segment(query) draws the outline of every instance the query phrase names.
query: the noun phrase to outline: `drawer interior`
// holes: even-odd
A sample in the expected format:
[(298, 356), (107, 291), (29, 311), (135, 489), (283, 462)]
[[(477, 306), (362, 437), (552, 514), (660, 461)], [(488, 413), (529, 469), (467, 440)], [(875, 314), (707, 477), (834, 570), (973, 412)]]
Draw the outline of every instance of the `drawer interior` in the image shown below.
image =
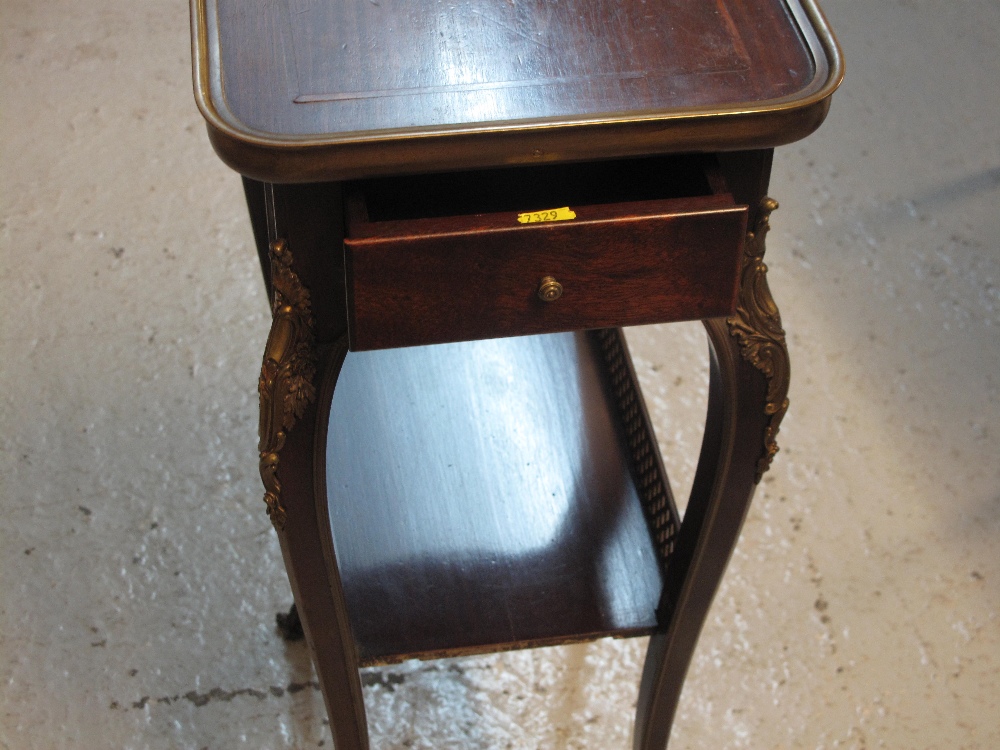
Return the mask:
[(577, 164), (563, 164), (372, 179), (355, 183), (353, 193), (362, 195), (367, 221), (378, 222), (540, 210), (558, 206), (582, 206), (694, 197), (726, 192), (725, 184), (714, 157), (707, 155), (686, 155)]

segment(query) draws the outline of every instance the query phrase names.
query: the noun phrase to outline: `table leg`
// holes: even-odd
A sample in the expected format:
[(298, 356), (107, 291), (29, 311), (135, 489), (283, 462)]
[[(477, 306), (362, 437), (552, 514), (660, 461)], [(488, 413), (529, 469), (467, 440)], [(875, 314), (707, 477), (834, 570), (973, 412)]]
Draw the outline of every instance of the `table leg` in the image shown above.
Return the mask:
[(297, 610), (324, 696), (335, 745), (340, 750), (368, 750), (367, 726), (356, 651), (350, 627), (327, 514), (325, 452), (326, 424), (335, 385), (347, 351), (345, 339), (319, 353), (318, 381), (321, 385), (315, 402), (308, 405), (285, 437), (274, 473), (275, 481), (265, 482), (270, 495), (277, 489), (276, 497), (268, 498), (271, 518), (276, 527)]
[(663, 630), (650, 639), (640, 690), (634, 746), (637, 750), (663, 750), (666, 746), (686, 672), (714, 596), (740, 532), (755, 487), (777, 450), (775, 436), (788, 405), (786, 397), (789, 377), (788, 356), (778, 310), (768, 289), (763, 254), (769, 214), (778, 204), (766, 198), (761, 201), (746, 244), (737, 314), (731, 318), (704, 321), (711, 344), (709, 402), (704, 440), (692, 492), (669, 565), (658, 615)]
[(268, 299), (272, 298), (269, 252), (269, 242), (265, 192), (267, 187), (263, 183), (244, 176), (242, 181), (256, 247), (261, 267)]
[(319, 377), (320, 387), (316, 404), (304, 418), (286, 444), (288, 458), (282, 457), (282, 469), (287, 469), (282, 495), (286, 518), (284, 527), (279, 533), (282, 551), (300, 618), (324, 697), (334, 741), (337, 750), (369, 750), (366, 716), (356, 650), (347, 614), (347, 609), (328, 518), (325, 465), (327, 422), (335, 385), (347, 351), (346, 337), (322, 354)]
[(308, 289), (321, 287), (323, 279), (338, 276), (335, 250), (341, 241), (338, 188), (264, 185), (265, 213), (269, 243), (268, 260), (273, 318), (261, 372), (260, 468), (268, 514), (276, 529), (299, 616), (324, 697), (336, 750), (369, 750), (368, 733), (356, 649), (352, 635), (329, 522), (326, 487), (326, 436), (333, 393), (348, 349), (346, 323), (335, 293), (313, 299)]

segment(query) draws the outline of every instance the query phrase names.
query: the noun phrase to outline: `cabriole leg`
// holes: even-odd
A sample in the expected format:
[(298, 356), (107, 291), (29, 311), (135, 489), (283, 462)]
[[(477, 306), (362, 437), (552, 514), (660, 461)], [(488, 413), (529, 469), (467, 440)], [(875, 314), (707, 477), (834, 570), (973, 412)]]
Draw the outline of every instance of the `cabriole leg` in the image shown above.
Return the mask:
[(326, 487), (326, 440), (331, 400), (348, 349), (345, 320), (335, 292), (313, 300), (309, 287), (321, 288), (322, 280), (343, 274), (334, 251), (343, 240), (339, 221), (340, 189), (336, 186), (264, 186), (273, 320), (260, 375), (260, 469), (267, 512), (277, 532), (298, 613), (323, 693), (336, 750), (368, 750), (369, 744), (356, 649), (348, 618), (329, 522)]
[(714, 596), (740, 532), (753, 492), (777, 450), (775, 439), (788, 404), (789, 363), (778, 310), (768, 288), (763, 255), (769, 215), (778, 204), (765, 197), (757, 209), (746, 242), (737, 314), (731, 318), (704, 321), (710, 340), (710, 371), (709, 404), (704, 438), (692, 492), (668, 569), (658, 616), (663, 629), (651, 638), (641, 681), (634, 746), (636, 750), (663, 750), (666, 746), (687, 669)]

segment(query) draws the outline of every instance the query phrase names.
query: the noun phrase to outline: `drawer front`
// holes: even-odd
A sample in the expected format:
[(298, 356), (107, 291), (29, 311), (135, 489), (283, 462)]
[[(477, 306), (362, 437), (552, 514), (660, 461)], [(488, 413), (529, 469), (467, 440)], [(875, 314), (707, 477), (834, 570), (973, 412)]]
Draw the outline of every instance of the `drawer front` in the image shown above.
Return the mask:
[(351, 349), (362, 350), (562, 331), (709, 318), (733, 314), (748, 210), (722, 195), (575, 208), (572, 220), (520, 224), (517, 213), (368, 223), (363, 210), (350, 212), (345, 243)]

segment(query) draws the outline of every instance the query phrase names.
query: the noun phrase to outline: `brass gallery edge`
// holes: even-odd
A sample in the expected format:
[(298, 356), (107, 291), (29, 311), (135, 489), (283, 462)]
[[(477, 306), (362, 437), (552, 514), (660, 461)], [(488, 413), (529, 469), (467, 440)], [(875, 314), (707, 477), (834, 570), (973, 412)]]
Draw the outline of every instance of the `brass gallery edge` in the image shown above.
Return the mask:
[(283, 530), (286, 520), (286, 512), (281, 500), (281, 485), (277, 475), (279, 454), (285, 443), (288, 432), (302, 416), (307, 405), (315, 399), (316, 352), (309, 292), (292, 269), (292, 255), (283, 239), (270, 243), (271, 278), (273, 290), (272, 311), (273, 319), (265, 350), (258, 387), (260, 399), (259, 451), (260, 455), (259, 471), (265, 488), (264, 499), (270, 519), (278, 531)]
[(631, 467), (661, 565), (666, 565), (673, 554), (679, 529), (677, 512), (667, 484), (664, 480), (662, 465), (657, 458), (657, 447), (642, 406), (642, 397), (628, 358), (627, 349), (620, 329), (610, 328), (594, 331), (605, 361), (610, 387), (618, 406), (621, 422), (630, 451)]
[(764, 453), (757, 465), (755, 481), (759, 482), (779, 449), (776, 440), (780, 424), (789, 406), (787, 395), (790, 379), (790, 367), (784, 331), (781, 324), (780, 314), (769, 288), (766, 277), (767, 267), (763, 260), (770, 214), (779, 207), (777, 201), (766, 197), (760, 203), (754, 225), (747, 235), (744, 253), (739, 296), (736, 315), (727, 320), (732, 335), (738, 339), (743, 358), (764, 374), (767, 381), (765, 412), (770, 418), (764, 434)]

